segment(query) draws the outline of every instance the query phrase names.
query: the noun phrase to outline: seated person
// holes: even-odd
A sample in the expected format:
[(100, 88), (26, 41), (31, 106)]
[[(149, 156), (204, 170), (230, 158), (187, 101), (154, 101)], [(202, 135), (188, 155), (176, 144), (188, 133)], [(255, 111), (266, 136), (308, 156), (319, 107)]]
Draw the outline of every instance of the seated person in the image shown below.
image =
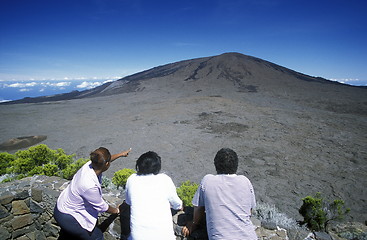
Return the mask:
[(238, 164), (238, 158), (236, 153), (232, 149), (224, 148), (218, 151), (214, 159), (214, 164), (218, 175), (207, 174), (202, 180), (200, 185), (195, 194), (192, 202), (194, 206), (194, 214), (193, 221), (183, 228), (182, 232), (184, 236), (188, 236), (197, 228), (200, 221), (206, 218), (206, 223), (209, 240), (229, 239), (234, 240), (257, 240), (255, 228), (250, 219), (252, 209), (256, 207), (255, 196), (252, 184), (248, 178), (242, 175), (236, 175)]
[(132, 174), (128, 179), (126, 185), (126, 203), (130, 205), (130, 212), (131, 210), (130, 221), (131, 233), (128, 239), (135, 240), (149, 239), (170, 240), (175, 240), (176, 238), (174, 234), (171, 208), (176, 209), (182, 209), (182, 202), (176, 192), (176, 188), (170, 177), (163, 173), (159, 173), (161, 168), (161, 159), (157, 153), (149, 151), (140, 156), (136, 163), (136, 174)]
[(61, 192), (54, 210), (54, 218), (61, 228), (59, 239), (103, 239), (103, 232), (96, 226), (99, 212), (107, 212), (113, 214), (119, 214), (119, 208), (110, 206), (103, 200), (101, 186), (102, 173), (109, 169), (111, 163), (118, 158), (128, 156), (131, 149), (111, 156), (109, 150), (101, 146), (90, 154), (90, 160), (80, 168), (74, 176), (69, 185)]

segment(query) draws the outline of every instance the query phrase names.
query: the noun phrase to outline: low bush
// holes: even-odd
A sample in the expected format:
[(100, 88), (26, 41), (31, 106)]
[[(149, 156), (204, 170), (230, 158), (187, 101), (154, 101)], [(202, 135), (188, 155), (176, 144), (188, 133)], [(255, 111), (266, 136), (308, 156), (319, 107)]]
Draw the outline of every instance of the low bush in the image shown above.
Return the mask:
[(195, 193), (198, 188), (199, 185), (193, 182), (191, 182), (188, 180), (186, 181), (181, 183), (180, 187), (177, 188), (177, 193), (180, 198), (183, 202), (184, 206), (192, 207), (193, 206), (192, 201), (193, 198)]
[(85, 163), (89, 161), (89, 159), (80, 158), (73, 163), (69, 165), (67, 165), (65, 169), (62, 169), (62, 173), (61, 176), (66, 179), (69, 180), (71, 180), (75, 174)]
[(0, 155), (0, 175), (3, 175), (7, 173), (7, 168), (11, 162), (15, 160), (15, 156), (6, 152), (1, 152)]
[(323, 231), (327, 232), (327, 227), (330, 222), (343, 219), (344, 217), (350, 210), (349, 208), (345, 208), (343, 200), (337, 199), (330, 202), (326, 200), (321, 197), (321, 193), (317, 192), (314, 196), (308, 196), (302, 199), (303, 204), (299, 210), (299, 212), (305, 219), (300, 223), (307, 226), (310, 230), (315, 231)]
[(64, 150), (60, 148), (56, 150), (52, 150), (46, 144), (38, 144), (40, 145), (33, 146), (25, 150), (20, 150), (13, 154), (5, 153), (0, 153), (0, 175), (7, 173), (9, 177), (3, 181), (9, 181), (35, 175), (58, 176), (70, 180), (80, 167), (89, 160), (87, 159), (80, 159), (75, 162), (73, 162), (74, 155), (69, 155), (65, 154)]
[(116, 185), (118, 189), (121, 185), (124, 189), (128, 178), (129, 177), (134, 173), (136, 173), (136, 171), (132, 169), (125, 168), (115, 172), (113, 177), (112, 179), (112, 183)]

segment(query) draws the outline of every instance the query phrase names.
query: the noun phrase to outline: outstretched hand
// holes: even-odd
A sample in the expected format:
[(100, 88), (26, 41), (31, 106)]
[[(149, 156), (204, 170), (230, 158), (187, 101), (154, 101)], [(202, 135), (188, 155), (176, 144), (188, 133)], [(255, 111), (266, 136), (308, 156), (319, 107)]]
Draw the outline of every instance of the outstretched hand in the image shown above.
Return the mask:
[(128, 150), (120, 152), (120, 153), (115, 154), (111, 156), (111, 162), (118, 158), (123, 157), (127, 157), (131, 151), (133, 149), (129, 148)]
[(130, 147), (129, 149), (120, 153), (121, 157), (127, 157), (131, 150), (132, 150)]

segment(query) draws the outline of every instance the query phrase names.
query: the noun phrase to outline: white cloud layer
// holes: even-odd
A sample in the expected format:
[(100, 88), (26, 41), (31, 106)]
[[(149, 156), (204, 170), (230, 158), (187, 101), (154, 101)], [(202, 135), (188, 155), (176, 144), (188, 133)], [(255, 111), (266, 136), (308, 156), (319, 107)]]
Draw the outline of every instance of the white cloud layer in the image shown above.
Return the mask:
[(27, 92), (31, 90), (28, 88), (22, 88), (18, 90), (21, 92)]
[(16, 83), (8, 84), (4, 84), (4, 87), (21, 88), (33, 87), (39, 84), (35, 82), (31, 82), (29, 83)]
[(100, 82), (89, 82), (85, 81), (75, 87), (80, 88), (85, 89), (83, 88), (89, 89), (99, 86), (103, 83)]
[(341, 83), (348, 84), (358, 86), (367, 86), (367, 80), (363, 80), (356, 78), (342, 78), (334, 79), (336, 78), (332, 78), (329, 80), (336, 81)]
[(99, 82), (91, 82), (85, 81), (75, 87), (79, 88), (86, 89), (91, 89), (99, 86), (108, 82), (114, 81), (112, 80), (105, 80), (107, 81)]

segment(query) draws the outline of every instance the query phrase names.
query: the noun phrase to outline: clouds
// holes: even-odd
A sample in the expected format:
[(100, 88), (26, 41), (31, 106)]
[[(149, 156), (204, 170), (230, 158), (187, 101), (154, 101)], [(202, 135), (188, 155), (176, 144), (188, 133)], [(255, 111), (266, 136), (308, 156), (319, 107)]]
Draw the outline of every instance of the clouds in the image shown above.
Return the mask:
[(47, 96), (51, 95), (64, 93), (71, 92), (76, 90), (81, 91), (97, 87), (107, 82), (113, 81), (114, 80), (96, 79), (88, 79), (84, 78), (78, 79), (71, 79), (65, 78), (61, 80), (40, 80), (18, 81), (0, 81), (0, 102), (8, 100), (15, 100), (20, 99), (26, 97), (30, 97)]
[(41, 81), (37, 82), (33, 81), (34, 82), (24, 82), (6, 83), (2, 83), (0, 86), (3, 88), (19, 88), (19, 91), (23, 92), (26, 91), (30, 91), (30, 88), (38, 87), (42, 87), (42, 89), (49, 87), (60, 88), (62, 88), (61, 89), (71, 85), (71, 82), (45, 82)]
[(97, 87), (101, 85), (101, 82), (89, 82), (85, 81), (75, 87), (83, 89), (89, 89)]
[(114, 80), (105, 80), (107, 81), (99, 82), (95, 82), (85, 81), (80, 84), (76, 86), (77, 88), (86, 89), (91, 89), (99, 86), (104, 84), (105, 83), (113, 81)]
[(343, 78), (341, 79), (331, 79), (329, 80), (336, 81), (342, 83), (343, 83), (356, 86), (367, 86), (367, 80), (356, 79), (352, 78)]
[(8, 84), (4, 84), (4, 87), (18, 88), (22, 88), (33, 87), (37, 85), (37, 83), (35, 82), (25, 83), (21, 83), (17, 82), (17, 83)]
[(47, 88), (54, 88), (64, 89), (73, 85), (75, 85), (74, 87), (78, 89), (89, 89), (97, 87), (105, 83), (110, 82), (115, 80), (107, 80), (103, 81), (94, 79), (92, 80), (85, 80), (84, 78), (84, 81), (80, 83), (81, 82), (76, 80), (66, 81), (57, 82), (49, 81), (43, 81), (21, 82), (12, 82), (4, 81), (0, 82), (0, 88), (18, 88), (20, 92), (24, 92), (32, 88), (40, 88), (40, 91), (44, 91), (46, 87)]

